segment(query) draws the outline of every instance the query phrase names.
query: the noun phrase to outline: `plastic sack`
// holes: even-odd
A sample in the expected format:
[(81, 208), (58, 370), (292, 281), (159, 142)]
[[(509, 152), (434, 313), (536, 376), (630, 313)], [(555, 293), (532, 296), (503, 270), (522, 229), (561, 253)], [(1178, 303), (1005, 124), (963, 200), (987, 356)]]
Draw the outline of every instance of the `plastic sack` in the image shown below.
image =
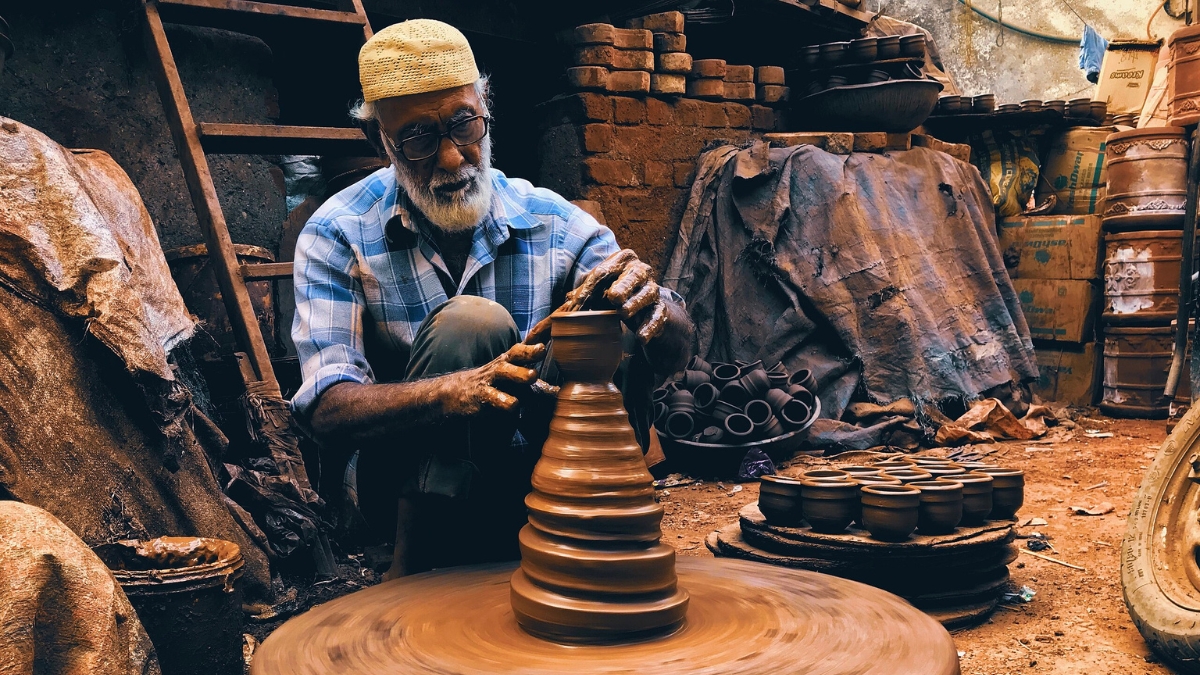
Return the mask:
[(755, 479), (765, 475), (771, 475), (776, 473), (776, 469), (771, 459), (762, 450), (754, 449), (747, 452), (740, 465), (737, 475), (738, 481), (746, 481)]
[(1040, 170), (1040, 162), (1035, 141), (1028, 137), (998, 130), (988, 130), (970, 139), (972, 163), (977, 167), (990, 189), (993, 203), (999, 217), (1010, 217), (1022, 214), (1036, 187)]

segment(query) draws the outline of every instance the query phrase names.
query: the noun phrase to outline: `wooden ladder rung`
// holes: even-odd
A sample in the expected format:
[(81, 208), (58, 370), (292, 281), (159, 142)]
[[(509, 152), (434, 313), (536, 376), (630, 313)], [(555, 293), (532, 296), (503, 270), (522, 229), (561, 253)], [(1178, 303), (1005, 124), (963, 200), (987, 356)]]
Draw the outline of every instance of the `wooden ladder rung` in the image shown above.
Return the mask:
[(215, 123), (198, 123), (198, 131), (201, 142), (206, 152), (216, 154), (277, 154), (371, 156), (376, 155), (360, 130), (347, 128)]
[(282, 262), (280, 263), (266, 263), (244, 264), (240, 264), (240, 272), (243, 280), (247, 281), (291, 279), (293, 275), (293, 262)]
[(327, 28), (340, 26), (361, 31), (366, 24), (364, 17), (354, 12), (309, 8), (246, 0), (156, 0), (163, 22), (223, 29), (246, 33), (256, 33), (259, 29), (316, 27)]

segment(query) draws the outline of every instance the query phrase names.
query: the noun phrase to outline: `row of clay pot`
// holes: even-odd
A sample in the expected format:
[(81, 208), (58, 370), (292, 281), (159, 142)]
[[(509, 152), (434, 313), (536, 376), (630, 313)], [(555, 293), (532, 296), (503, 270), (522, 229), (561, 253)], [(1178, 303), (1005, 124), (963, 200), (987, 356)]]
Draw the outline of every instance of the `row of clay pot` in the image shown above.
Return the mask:
[(850, 41), (834, 42), (808, 46), (801, 49), (799, 54), (801, 63), (809, 68), (830, 67), (846, 63), (867, 63), (898, 58), (923, 58), (925, 54), (925, 42), (923, 34), (900, 36), (868, 37)]
[(653, 393), (655, 427), (672, 439), (714, 444), (739, 444), (776, 437), (806, 425), (815, 413), (815, 380), (808, 369), (789, 374), (780, 362), (767, 370), (760, 361), (710, 364), (694, 356), (686, 368)]
[(904, 459), (863, 466), (848, 466), (837, 469), (807, 471), (799, 479), (773, 475), (763, 476), (760, 488), (759, 509), (770, 524), (799, 528), (805, 521), (816, 533), (841, 534), (852, 523), (857, 523), (871, 534), (872, 538), (893, 542), (906, 540), (914, 531), (930, 535), (952, 533), (960, 524), (978, 525), (987, 520), (1011, 520), (1023, 503), (1024, 471), (980, 463), (956, 463), (936, 458)]

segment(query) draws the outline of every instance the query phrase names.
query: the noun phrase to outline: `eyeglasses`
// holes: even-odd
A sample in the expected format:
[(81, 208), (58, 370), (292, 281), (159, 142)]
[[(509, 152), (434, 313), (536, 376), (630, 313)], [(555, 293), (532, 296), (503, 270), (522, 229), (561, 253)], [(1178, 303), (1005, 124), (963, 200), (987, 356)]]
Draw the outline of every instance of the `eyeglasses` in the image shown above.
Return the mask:
[(462, 147), (477, 143), (487, 135), (490, 124), (490, 117), (477, 115), (463, 119), (448, 126), (445, 132), (431, 132), (414, 135), (397, 142), (385, 133), (384, 136), (395, 152), (397, 145), (401, 153), (408, 161), (420, 161), (436, 155), (440, 146), (442, 138), (449, 138), (454, 145)]

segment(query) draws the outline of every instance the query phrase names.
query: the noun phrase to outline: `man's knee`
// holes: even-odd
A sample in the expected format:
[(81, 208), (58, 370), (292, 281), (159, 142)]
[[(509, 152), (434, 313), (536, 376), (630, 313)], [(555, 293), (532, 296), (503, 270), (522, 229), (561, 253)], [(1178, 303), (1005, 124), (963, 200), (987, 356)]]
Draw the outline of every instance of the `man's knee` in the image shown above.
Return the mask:
[(438, 307), (423, 323), (414, 340), (408, 379), (416, 379), (480, 366), (501, 355), (520, 340), (520, 334), (514, 320), (503, 306), (480, 296), (456, 296)]

